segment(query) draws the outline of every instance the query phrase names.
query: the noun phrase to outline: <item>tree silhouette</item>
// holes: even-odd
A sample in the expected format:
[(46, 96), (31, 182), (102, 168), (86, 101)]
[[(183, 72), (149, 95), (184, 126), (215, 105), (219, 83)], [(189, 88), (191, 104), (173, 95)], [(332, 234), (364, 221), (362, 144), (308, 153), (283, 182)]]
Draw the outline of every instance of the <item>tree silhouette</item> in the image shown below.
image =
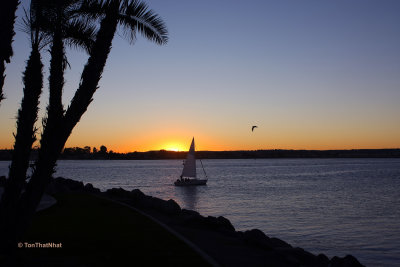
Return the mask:
[(9, 174), (5, 187), (5, 191), (2, 196), (2, 200), (0, 204), (0, 226), (5, 234), (2, 239), (5, 242), (9, 242), (7, 232), (9, 225), (13, 225), (16, 214), (16, 204), (23, 188), (29, 163), (29, 158), (32, 145), (36, 139), (35, 136), (36, 129), (34, 125), (37, 119), (39, 98), (42, 91), (43, 81), (43, 72), (42, 74), (43, 65), (41, 59), (40, 51), (44, 44), (45, 40), (44, 36), (37, 26), (37, 22), (41, 17), (41, 10), (38, 5), (36, 9), (31, 8), (30, 12), (26, 13), (25, 26), (30, 35), (31, 47), (31, 51), (23, 77), (24, 86), (23, 93), (23, 97), (20, 108), (18, 112), (17, 123), (17, 132), (15, 136), (15, 142)]
[[(65, 54), (64, 42), (71, 46), (84, 48), (88, 53), (94, 43), (95, 33), (95, 29), (86, 18), (86, 13), (82, 8), (84, 1), (80, 0), (41, 0), (47, 2), (47, 15), (51, 17), (53, 27), (50, 28), (53, 40), (50, 52), (51, 56), (50, 66), (49, 89), (49, 102), (47, 116), (45, 123), (45, 129), (44, 136), (51, 135), (63, 116), (64, 112), (62, 101), (62, 92), (64, 84), (64, 72), (68, 63)], [(65, 38), (67, 37), (74, 37), (72, 38)]]
[(0, 3), (0, 26), (1, 24), (0, 31), (0, 104), (4, 97), (3, 92), (3, 88), (5, 77), (5, 63), (10, 63), (11, 58), (13, 54), (12, 46), (13, 38), (15, 34), (14, 29), (15, 18), (16, 18), (15, 14), (17, 9), (20, 2), (17, 0), (2, 0)]
[(103, 145), (101, 146), (100, 147), (100, 153), (105, 154), (107, 153), (107, 147)]
[(84, 147), (84, 151), (86, 154), (90, 154), (91, 152), (91, 147), (90, 146), (86, 146)]
[(23, 233), (27, 228), (44, 192), (46, 186), (49, 182), (53, 173), (56, 162), (67, 140), (73, 129), (87, 109), (96, 90), (109, 54), (114, 36), (119, 24), (123, 30), (124, 36), (133, 43), (136, 38), (136, 32), (138, 32), (148, 39), (158, 44), (165, 44), (168, 40), (167, 35), (167, 31), (163, 22), (153, 11), (147, 9), (147, 5), (141, 2), (133, 0), (116, 0), (100, 1), (84, 0), (81, 9), (90, 17), (96, 19), (100, 19), (100, 27), (97, 33), (95, 41), (90, 51), (88, 61), (83, 70), (79, 86), (65, 114), (55, 115), (54, 110), (49, 105), (48, 112), (48, 119), (43, 132), (40, 144), (39, 154), (30, 180), (25, 191), (19, 200), (16, 223), (13, 226), (15, 230), (10, 233)]
[[(24, 21), (26, 32), (30, 33), (32, 51), (27, 63), (26, 71), (24, 73), (24, 96), (18, 113), (17, 124), (17, 133), (15, 137), (14, 149), (8, 178), (0, 206), (0, 228), (2, 233), (4, 233), (2, 240), (2, 246), (8, 247), (15, 243), (16, 233), (17, 207), (21, 192), (26, 179), (26, 174), (29, 163), (29, 157), (33, 142), (36, 140), (35, 134), (36, 130), (34, 126), (37, 118), (39, 99), (42, 89), (43, 82), (42, 67), (40, 56), (40, 50), (49, 43), (52, 43), (52, 47), (51, 52), (53, 52), (54, 43), (58, 43), (61, 37), (61, 43), (65, 42), (77, 44), (82, 43), (88, 49), (87, 44), (93, 44), (93, 36), (94, 28), (85, 23), (78, 27), (80, 21), (74, 20), (70, 24), (68, 20), (59, 20), (54, 14), (56, 8), (60, 8), (57, 3), (61, 4), (64, 11), (71, 16), (74, 13), (73, 4), (78, 1), (70, 1), (66, 6), (67, 1), (55, 1), (33, 0), (30, 6), (30, 11), (26, 13), (26, 17)], [(55, 65), (52, 54), (51, 68), (65, 68), (65, 55), (62, 47), (61, 50), (61, 60), (57, 61), (61, 67)], [(61, 33), (56, 34), (57, 23), (63, 24)], [(50, 73), (55, 72), (50, 69)], [(81, 29), (81, 33), (77, 32)]]

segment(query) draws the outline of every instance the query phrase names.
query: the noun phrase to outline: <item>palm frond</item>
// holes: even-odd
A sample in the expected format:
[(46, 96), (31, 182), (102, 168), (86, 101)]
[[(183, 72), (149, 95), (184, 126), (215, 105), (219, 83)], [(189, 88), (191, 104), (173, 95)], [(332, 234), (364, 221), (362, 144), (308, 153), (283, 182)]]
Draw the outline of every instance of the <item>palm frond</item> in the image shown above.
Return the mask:
[(168, 39), (168, 32), (166, 27), (162, 19), (153, 11), (148, 9), (148, 6), (144, 3), (140, 1), (134, 0), (124, 0), (121, 4), (121, 13), (119, 17), (120, 23), (124, 29), (123, 34), (128, 38), (130, 42), (134, 42), (136, 39), (136, 31), (138, 32), (146, 38), (160, 45), (167, 43)]
[(107, 8), (107, 3), (104, 1), (100, 0), (82, 0), (80, 6), (75, 12), (80, 15), (87, 17), (89, 19), (99, 19), (103, 17)]
[(31, 34), (31, 30), (32, 26), (31, 17), (28, 11), (24, 8), (23, 9), (24, 15), (23, 15), (21, 23), (19, 23), (17, 24), (17, 28), (18, 30), (23, 32), (29, 35)]
[(76, 49), (83, 49), (89, 53), (94, 43), (96, 35), (96, 27), (92, 24), (86, 21), (78, 20), (77, 19), (72, 21), (67, 25), (65, 26), (64, 31), (64, 36), (66, 44)]
[(48, 31), (44, 31), (40, 25), (48, 25), (49, 21), (45, 21), (45, 18), (42, 13), (43, 9), (39, 7), (36, 1), (32, 1), (29, 11), (24, 8), (24, 15), (22, 18), (22, 22), (18, 24), (18, 29), (23, 32), (30, 36), (31, 46), (38, 46), (39, 51), (49, 44), (51, 40), (50, 35)]

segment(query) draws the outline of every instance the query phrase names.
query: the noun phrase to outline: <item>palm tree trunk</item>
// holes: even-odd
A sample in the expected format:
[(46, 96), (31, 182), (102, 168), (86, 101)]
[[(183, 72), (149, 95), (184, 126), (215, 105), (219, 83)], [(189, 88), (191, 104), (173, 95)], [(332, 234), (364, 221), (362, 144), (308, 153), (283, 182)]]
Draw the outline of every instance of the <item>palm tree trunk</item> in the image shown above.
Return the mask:
[(87, 109), (97, 88), (112, 45), (112, 41), (115, 34), (118, 21), (117, 22), (117, 17), (112, 14), (103, 19), (93, 47), (87, 63), (84, 68), (81, 78), (81, 82), (77, 90), (65, 115), (64, 122), (66, 127), (64, 131), (70, 132), (79, 121), (81, 117)]
[(43, 157), (48, 154), (51, 147), (49, 143), (51, 139), (57, 136), (57, 131), (61, 125), (64, 112), (62, 101), (62, 92), (64, 84), (64, 46), (60, 30), (54, 34), (52, 46), (50, 51), (51, 55), (50, 67), (49, 88), (49, 104), (47, 108), (47, 116), (48, 116), (43, 125), (44, 130), (41, 139), (41, 145), (40, 154)]
[(2, 234), (2, 240), (6, 242), (10, 245), (10, 243), (16, 242), (13, 228), (15, 224), (17, 204), (26, 179), (26, 173), (29, 166), (29, 158), (33, 142), (36, 140), (35, 135), (36, 129), (34, 125), (37, 119), (39, 98), (42, 91), (43, 81), (42, 64), (39, 50), (37, 45), (33, 45), (27, 64), (23, 79), (24, 83), (24, 95), (22, 100), (21, 107), (18, 112), (17, 129), (17, 133), (15, 136), (15, 141), (11, 164), (5, 190), (0, 203), (0, 230)]
[(53, 41), (52, 46), (50, 51), (51, 57), (50, 66), (49, 89), (49, 94), (48, 119), (47, 123), (49, 123), (53, 120), (60, 120), (63, 115), (62, 96), (62, 92), (64, 84), (64, 57), (65, 55), (64, 46), (60, 30), (57, 30), (53, 37)]
[(13, 38), (15, 34), (14, 29), (15, 18), (16, 18), (15, 14), (17, 9), (20, 2), (17, 0), (2, 0), (0, 6), (0, 26), (1, 24), (0, 31), (0, 102), (4, 99), (3, 92), (3, 88), (5, 76), (4, 74), (5, 70), (5, 63), (9, 63), (11, 58), (13, 54), (12, 46)]
[(81, 117), (88, 107), (97, 88), (112, 45), (112, 41), (115, 34), (118, 22), (116, 14), (118, 14), (118, 5), (115, 5), (114, 9), (109, 10), (109, 14), (103, 19), (94, 45), (87, 63), (84, 68), (81, 79), (80, 85), (76, 92), (71, 104), (66, 113), (56, 128), (52, 129), (51, 133), (42, 136), (41, 145), (38, 159), (35, 165), (35, 169), (19, 204), (21, 210), (17, 226), (23, 233), (29, 225), (47, 185), (51, 179), (58, 158), (66, 142), (74, 127), (79, 121)]
[(5, 65), (4, 60), (0, 60), (0, 104), (1, 102), (1, 101), (5, 99), (4, 95), (3, 94), (3, 88), (5, 77), (4, 73), (5, 71)]

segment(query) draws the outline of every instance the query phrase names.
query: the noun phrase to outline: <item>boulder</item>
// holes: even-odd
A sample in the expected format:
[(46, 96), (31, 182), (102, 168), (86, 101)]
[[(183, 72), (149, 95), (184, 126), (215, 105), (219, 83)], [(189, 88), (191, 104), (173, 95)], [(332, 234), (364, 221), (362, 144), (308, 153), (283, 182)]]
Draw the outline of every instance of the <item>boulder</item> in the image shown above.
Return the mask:
[(163, 200), (155, 197), (149, 197), (149, 199), (150, 207), (158, 211), (159, 211), (163, 212), (164, 210), (164, 206), (166, 201)]
[(329, 259), (326, 255), (322, 254), (319, 254), (316, 259), (316, 265), (319, 266), (328, 266), (329, 264)]
[(167, 201), (164, 204), (163, 212), (169, 215), (179, 215), (180, 211), (181, 213), (181, 207), (173, 200), (171, 199)]
[(87, 183), (84, 187), (84, 191), (90, 193), (92, 193), (96, 194), (101, 192), (100, 189), (94, 187), (91, 183)]
[(253, 244), (269, 249), (291, 249), (292, 247), (291, 245), (277, 238), (270, 238), (264, 234), (261, 230), (257, 229), (251, 229), (253, 230), (246, 231), (242, 234), (242, 238), (246, 241)]
[(202, 216), (196, 211), (184, 209), (182, 209), (181, 215), (187, 217), (193, 217)]
[(271, 245), (272, 246), (278, 248), (292, 248), (292, 246), (284, 241), (280, 239), (276, 238), (270, 238), (269, 241)]
[(226, 218), (222, 216), (218, 216), (220, 217), (217, 217), (217, 221), (220, 227), (225, 230), (230, 231), (236, 232), (235, 231), (235, 229), (231, 222)]
[(138, 189), (133, 189), (130, 193), (130, 198), (134, 200), (140, 200), (144, 198), (145, 196), (145, 194), (141, 191)]
[(297, 248), (278, 248), (278, 252), (279, 251), (284, 254), (286, 258), (291, 259), (289, 260), (297, 262), (300, 264), (308, 266), (325, 266), (323, 265), (317, 265), (318, 261), (318, 257), (313, 254), (304, 250), (304, 249), (296, 247)]
[(125, 190), (121, 188), (111, 188), (113, 189), (109, 189), (104, 193), (108, 196), (115, 199), (129, 199), (130, 197), (130, 192)]
[(336, 256), (331, 259), (331, 267), (361, 267), (365, 266), (361, 264), (354, 256), (350, 255), (347, 255), (343, 258), (341, 258)]
[(193, 227), (202, 227), (204, 224), (205, 218), (202, 216), (197, 212), (192, 210), (182, 209), (180, 215), (180, 220), (183, 224), (192, 226)]
[(206, 228), (214, 230), (219, 228), (219, 226), (217, 218), (213, 216), (208, 216), (205, 218), (204, 225)]
[(54, 184), (55, 182), (56, 187), (67, 187), (69, 191), (80, 191), (80, 192), (84, 191), (84, 185), (82, 181), (78, 181), (61, 177), (56, 177), (58, 178), (53, 179)]
[(235, 229), (229, 220), (221, 216), (217, 217), (211, 216), (209, 216), (205, 218), (204, 222), (204, 226), (209, 229), (218, 230), (222, 230), (232, 232), (236, 231), (235, 230)]

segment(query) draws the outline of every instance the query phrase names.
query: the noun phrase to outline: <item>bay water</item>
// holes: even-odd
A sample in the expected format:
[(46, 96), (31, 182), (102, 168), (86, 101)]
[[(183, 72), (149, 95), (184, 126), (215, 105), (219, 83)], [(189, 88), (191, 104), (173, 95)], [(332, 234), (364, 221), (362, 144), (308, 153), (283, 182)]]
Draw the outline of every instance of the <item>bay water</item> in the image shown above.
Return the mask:
[[(295, 246), (301, 247), (315, 254), (323, 253), (330, 257), (351, 254), (358, 258), (365, 266), (400, 266), (400, 159), (367, 159), (268, 159), (202, 160), (209, 180), (207, 186), (187, 187), (176, 187), (172, 184), (179, 176), (182, 170), (182, 160), (69, 160), (59, 161), (55, 175), (90, 183), (104, 191), (114, 187), (130, 190), (137, 188), (146, 194), (167, 200), (174, 199), (181, 207), (198, 211), (203, 215), (223, 216), (229, 219), (237, 230), (246, 230), (258, 228), (271, 237), (277, 237)], [(9, 162), (2, 161), (0, 165), (0, 175), (7, 175)], [(198, 168), (199, 177), (204, 177), (203, 169)]]

